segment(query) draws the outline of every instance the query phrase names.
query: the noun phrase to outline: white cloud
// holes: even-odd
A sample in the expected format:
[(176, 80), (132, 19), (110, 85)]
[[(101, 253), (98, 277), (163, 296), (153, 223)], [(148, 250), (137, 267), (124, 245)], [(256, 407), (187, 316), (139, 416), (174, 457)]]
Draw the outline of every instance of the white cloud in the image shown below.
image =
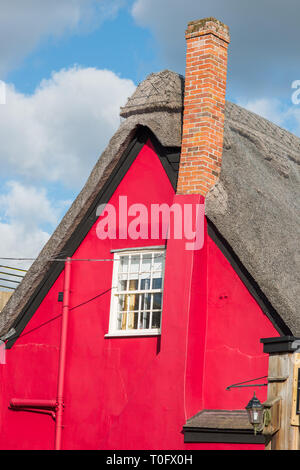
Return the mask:
[[(32, 230), (27, 230), (23, 225), (16, 222), (8, 223), (0, 223), (0, 231), (1, 249), (0, 256), (19, 258), (32, 258), (36, 257), (49, 238), (49, 234), (37, 227), (32, 227)], [(24, 262), (13, 260), (12, 261), (0, 259), (0, 264), (4, 264), (8, 266), (25, 268), (26, 270), (32, 263), (32, 261), (26, 261)]]
[(116, 14), (122, 4), (122, 0), (5, 0), (1, 0), (0, 27), (0, 70), (0, 77), (3, 79), (6, 73), (13, 68), (44, 39), (48, 37), (59, 37), (65, 33), (76, 32), (92, 28), (98, 26), (100, 22)]
[(261, 116), (262, 116), (281, 127), (288, 129), (296, 135), (300, 136), (300, 108), (294, 105), (290, 106), (277, 99), (260, 98), (262, 99), (246, 101), (241, 100), (237, 103), (241, 106)]
[[(5, 184), (4, 191), (0, 194), (0, 265), (15, 267), (26, 269), (30, 267), (33, 261), (21, 261), (14, 258), (36, 258), (43, 247), (50, 237), (51, 233), (71, 203), (71, 201), (50, 200), (45, 189), (31, 186), (24, 185), (17, 181), (10, 181)], [(12, 284), (1, 280), (0, 284), (11, 286)], [(12, 260), (1, 258), (13, 258)], [(6, 270), (8, 274), (11, 271)]]
[[(64, 185), (77, 187), (84, 182), (102, 150), (119, 125), (119, 108), (133, 92), (135, 87), (132, 81), (120, 78), (112, 71), (75, 67), (54, 73), (49, 80), (44, 80), (32, 95), (25, 95), (15, 90), (13, 86), (7, 85), (6, 104), (0, 106), (0, 135), (1, 147), (0, 154), (1, 176), (3, 180), (13, 176), (13, 181), (8, 181), (0, 194), (0, 256), (13, 257), (35, 257), (49, 238), (51, 232), (69, 205), (71, 201), (60, 200), (64, 197)], [(59, 182), (60, 194), (55, 195), (55, 200), (50, 200), (46, 190), (54, 182)], [(28, 267), (31, 263), (20, 263), (16, 261), (5, 261), (8, 265)], [(21, 184), (17, 179), (23, 180)]]
[(44, 80), (32, 95), (21, 94), (10, 85), (6, 86), (6, 104), (0, 106), (0, 138), (1, 144), (0, 161), (2, 177), (25, 177), (29, 181), (61, 181), (64, 185), (77, 187), (84, 182), (102, 150), (119, 125), (119, 108), (134, 91), (135, 86), (131, 80), (122, 79), (111, 71), (88, 68), (72, 67), (74, 68), (53, 73), (49, 80)]
[[(2, 218), (0, 216), (0, 256), (20, 258), (28, 258), (36, 257), (41, 249), (48, 240), (50, 235), (47, 231), (42, 229), (41, 225), (55, 226), (61, 215), (61, 208), (52, 205), (47, 196), (45, 189), (40, 189), (30, 186), (26, 186), (16, 181), (11, 181), (6, 184), (6, 192), (0, 194), (0, 205)], [(25, 262), (4, 260), (0, 259), (0, 264), (3, 264), (16, 267), (29, 267), (31, 262)]]
[(26, 186), (16, 181), (11, 181), (6, 184), (8, 191), (4, 194), (0, 194), (0, 206), (5, 217), (14, 222), (28, 228), (37, 226), (42, 223), (54, 225), (57, 224), (59, 216), (59, 209), (52, 206), (47, 196), (45, 188), (38, 189), (32, 186)]
[(280, 100), (274, 99), (261, 98), (256, 100), (248, 101), (242, 101), (238, 103), (238, 104), (247, 109), (271, 121), (278, 125), (282, 126), (286, 118), (286, 110), (284, 109)]

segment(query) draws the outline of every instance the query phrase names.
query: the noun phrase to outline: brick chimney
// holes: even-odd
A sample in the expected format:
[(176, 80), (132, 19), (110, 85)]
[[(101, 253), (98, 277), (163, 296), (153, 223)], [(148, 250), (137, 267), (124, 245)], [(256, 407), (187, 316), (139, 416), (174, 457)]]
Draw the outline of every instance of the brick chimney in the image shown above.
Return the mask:
[(182, 142), (177, 194), (200, 194), (204, 197), (219, 177), (222, 159), (224, 122), (227, 64), (227, 51), (230, 39), (228, 26), (213, 18), (208, 18), (189, 23), (186, 32), (187, 47), (184, 106)]

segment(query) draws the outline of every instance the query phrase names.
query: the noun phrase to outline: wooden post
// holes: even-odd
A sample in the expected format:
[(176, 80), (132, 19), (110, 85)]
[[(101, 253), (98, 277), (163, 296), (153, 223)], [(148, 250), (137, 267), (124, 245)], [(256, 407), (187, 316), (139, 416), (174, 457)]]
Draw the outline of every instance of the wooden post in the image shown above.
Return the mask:
[(272, 419), (278, 419), (279, 424), (277, 432), (269, 436), (269, 442), (266, 443), (266, 450), (300, 450), (300, 438), (299, 415), (296, 414), (297, 402), (298, 370), (300, 366), (300, 340), (293, 337), (282, 337), (280, 338), (269, 338), (261, 340), (264, 344), (264, 352), (269, 353), (268, 392), (268, 398), (266, 404), (274, 402), (280, 398), (280, 416), (275, 418), (276, 411)]

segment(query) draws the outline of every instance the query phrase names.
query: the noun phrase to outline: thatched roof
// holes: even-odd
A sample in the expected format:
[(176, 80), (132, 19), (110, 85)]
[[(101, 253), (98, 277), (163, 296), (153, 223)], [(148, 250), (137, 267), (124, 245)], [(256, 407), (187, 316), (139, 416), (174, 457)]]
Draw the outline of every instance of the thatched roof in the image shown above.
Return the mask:
[[(299, 187), (300, 139), (262, 118), (231, 103), (226, 103), (226, 112), (223, 160), (220, 179), (207, 197), (206, 206), (207, 216), (227, 241), (294, 336), (300, 335), (300, 316), (297, 306), (300, 285), (299, 272), (300, 255), (298, 250), (299, 230)], [(180, 147), (181, 137), (183, 98), (183, 77), (170, 71), (164, 71), (157, 74), (151, 74), (137, 89), (120, 113), (125, 119), (98, 160), (87, 182), (82, 190), (0, 315), (0, 334), (7, 332), (35, 300), (37, 291), (50, 273), (53, 263), (49, 258), (63, 256), (67, 241), (73, 236), (78, 226), (91, 209), (98, 193), (105, 185), (140, 125), (148, 127), (164, 147)]]

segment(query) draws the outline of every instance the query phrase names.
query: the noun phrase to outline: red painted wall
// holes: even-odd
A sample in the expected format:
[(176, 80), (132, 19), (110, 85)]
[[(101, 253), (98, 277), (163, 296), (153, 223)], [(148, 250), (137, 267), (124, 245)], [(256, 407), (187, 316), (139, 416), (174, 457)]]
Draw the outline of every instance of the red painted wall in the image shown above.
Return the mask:
[[(263, 354), (259, 338), (278, 335), (217, 247), (206, 235), (204, 246), (200, 251), (186, 251), (182, 241), (170, 239), (167, 244), (166, 265), (161, 337), (104, 338), (108, 330), (113, 262), (72, 262), (71, 290), (65, 389), (65, 405), (63, 439), (62, 444), (64, 449), (146, 449), (257, 448), (254, 446), (184, 444), (181, 429), (186, 420), (203, 408), (231, 409), (244, 407), (250, 396), (249, 389), (226, 392), (225, 387), (233, 383), (267, 374), (267, 356)], [(10, 398), (55, 399), (56, 391), (61, 314), (62, 304), (57, 301), (58, 292), (63, 290), (63, 277), (62, 273), (11, 350), (7, 351), (7, 364), (0, 366), (1, 392), (0, 421), (0, 448), (5, 449), (52, 449), (54, 444), (54, 422), (50, 416), (29, 412), (8, 410)], [(191, 200), (186, 196), (174, 196), (174, 191), (149, 141), (142, 150), (116, 190), (110, 202), (116, 204), (120, 195), (128, 195), (128, 205), (138, 202), (150, 207), (151, 203), (184, 203)], [(96, 237), (96, 223), (72, 258), (112, 258), (111, 249), (164, 244), (164, 240), (100, 240)], [(199, 196), (192, 196), (194, 202), (199, 200)], [(266, 391), (258, 396), (263, 400)]]
[[(252, 388), (233, 389), (224, 393), (225, 388), (232, 384), (267, 375), (268, 365), (268, 355), (262, 353), (262, 346), (258, 338), (266, 337), (279, 336), (269, 320), (261, 310), (236, 273), (213, 241), (209, 239), (207, 248), (209, 261), (207, 266), (208, 272), (208, 287), (207, 312), (208, 322), (205, 361), (204, 392), (204, 407), (210, 409), (221, 408), (242, 409), (254, 393)], [(266, 400), (267, 386), (255, 390), (261, 401)], [(257, 383), (265, 382), (265, 379), (257, 381)]]

